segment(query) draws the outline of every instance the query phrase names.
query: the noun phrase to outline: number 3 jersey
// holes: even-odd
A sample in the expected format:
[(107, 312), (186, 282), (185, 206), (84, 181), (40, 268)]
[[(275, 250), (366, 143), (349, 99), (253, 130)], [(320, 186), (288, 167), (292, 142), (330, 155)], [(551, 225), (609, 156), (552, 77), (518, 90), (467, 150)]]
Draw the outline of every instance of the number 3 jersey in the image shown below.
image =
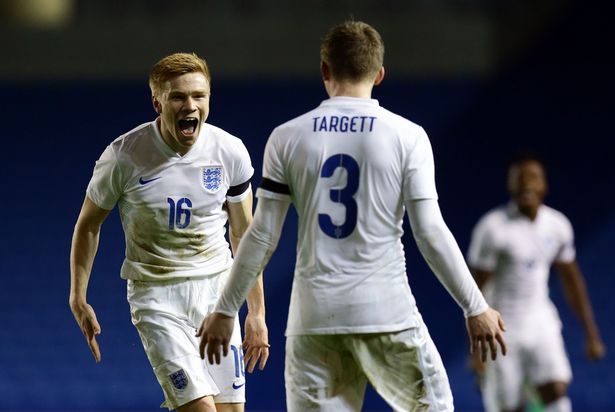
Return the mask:
[(437, 199), (432, 151), (427, 135), (421, 127), (379, 106), (377, 100), (346, 97), (332, 97), (315, 109), (276, 128), (271, 134), (265, 150), (263, 169), (263, 183), (256, 193), (259, 197), (293, 201), (299, 220), (297, 259), (286, 335), (386, 332), (400, 330), (419, 325), (415, 302), (408, 284), (403, 246), (401, 241), (405, 199)]
[[(157, 121), (142, 125), (113, 141), (106, 149), (97, 162), (86, 195), (101, 208), (111, 210), (117, 202), (125, 235), (126, 255), (121, 271), (121, 277), (127, 279), (153, 281), (215, 275), (228, 269), (232, 263), (231, 253), (225, 237), (227, 214), (223, 206), (225, 201), (236, 202), (243, 200), (249, 193), (248, 182), (253, 173), (249, 155), (241, 140), (214, 126), (204, 123), (197, 141), (184, 156), (177, 155), (164, 141), (158, 129)], [(244, 187), (242, 193), (227, 193), (230, 187)]]

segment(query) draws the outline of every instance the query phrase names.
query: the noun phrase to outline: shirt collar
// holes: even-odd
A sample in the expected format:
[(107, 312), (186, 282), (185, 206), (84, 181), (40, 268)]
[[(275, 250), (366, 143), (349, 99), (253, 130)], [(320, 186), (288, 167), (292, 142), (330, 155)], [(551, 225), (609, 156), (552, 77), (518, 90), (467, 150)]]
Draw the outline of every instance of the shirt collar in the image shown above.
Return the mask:
[(346, 105), (360, 105), (379, 106), (378, 100), (369, 98), (369, 99), (365, 98), (361, 98), (346, 96), (334, 96), (327, 99), (322, 102), (321, 106), (337, 105), (341, 104)]

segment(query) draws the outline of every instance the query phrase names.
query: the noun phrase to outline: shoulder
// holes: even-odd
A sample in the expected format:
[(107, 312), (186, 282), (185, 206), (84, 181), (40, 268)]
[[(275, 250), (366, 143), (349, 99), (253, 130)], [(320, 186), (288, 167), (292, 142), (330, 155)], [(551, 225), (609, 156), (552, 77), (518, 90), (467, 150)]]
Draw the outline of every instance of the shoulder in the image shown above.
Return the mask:
[(148, 122), (142, 124), (123, 134), (116, 138), (112, 143), (115, 146), (125, 145), (152, 136), (151, 128), (155, 126), (154, 122)]
[(228, 132), (221, 128), (205, 122), (202, 126), (206, 135), (206, 138), (214, 140), (219, 144), (234, 147), (243, 147), (244, 145), (242, 140), (238, 137)]
[(570, 224), (570, 221), (565, 214), (560, 211), (549, 206), (543, 204), (541, 207), (542, 211), (549, 219), (554, 220), (561, 222), (566, 222), (564, 223)]
[(113, 148), (115, 152), (122, 152), (129, 151), (144, 140), (150, 140), (153, 136), (153, 132), (152, 128), (156, 126), (154, 122), (146, 122), (121, 135), (111, 142), (109, 146)]
[(393, 112), (379, 105), (379, 114), (388, 122), (393, 126), (409, 131), (416, 135), (421, 134), (426, 134), (426, 133), (422, 126), (411, 120), (403, 116)]
[(431, 144), (426, 131), (422, 126), (407, 118), (380, 106), (379, 115), (383, 121), (382, 123), (389, 131), (388, 135), (393, 136), (399, 141), (402, 147), (405, 147), (408, 153), (412, 153), (418, 148), (422, 152), (430, 147)]
[(509, 219), (509, 214), (506, 206), (499, 206), (492, 209), (487, 212), (480, 218), (475, 226), (475, 231), (495, 231), (503, 226)]
[(313, 129), (314, 119), (319, 117), (323, 115), (323, 110), (320, 106), (300, 115), (289, 120), (281, 124), (274, 128), (272, 135), (286, 135), (291, 134), (298, 133), (304, 130), (312, 131)]
[(203, 134), (205, 135), (199, 138), (205, 138), (205, 144), (201, 146), (201, 150), (210, 153), (213, 151), (219, 152), (222, 158), (232, 162), (237, 161), (250, 163), (250, 156), (248, 151), (242, 140), (238, 137), (216, 126), (206, 123), (203, 126)]
[(546, 205), (541, 205), (541, 213), (543, 213), (550, 227), (557, 231), (562, 233), (562, 235), (566, 237), (571, 235), (573, 231), (572, 223), (565, 214), (551, 207)]

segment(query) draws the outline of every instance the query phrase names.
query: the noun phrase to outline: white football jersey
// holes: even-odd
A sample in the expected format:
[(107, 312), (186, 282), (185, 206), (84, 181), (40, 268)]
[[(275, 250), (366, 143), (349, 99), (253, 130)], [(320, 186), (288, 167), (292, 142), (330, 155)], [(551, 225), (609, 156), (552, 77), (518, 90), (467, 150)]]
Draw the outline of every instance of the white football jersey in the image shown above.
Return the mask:
[(572, 226), (567, 218), (561, 213), (545, 205), (540, 206), (536, 219), (532, 221), (520, 212), (513, 202), (488, 212), (477, 224), (473, 232), (468, 254), (469, 265), (474, 268), (493, 272), (493, 276), (487, 281), (484, 289), (485, 297), (488, 303), (500, 312), (508, 325), (520, 325), (529, 318), (536, 318), (543, 315), (560, 322), (557, 312), (549, 297), (548, 280), (552, 262), (572, 262), (575, 258), (575, 251)]
[(346, 97), (335, 97), (325, 101), (317, 108), (276, 128), (271, 134), (265, 150), (262, 185), (257, 192), (257, 196), (292, 201), (298, 213), (299, 223), (297, 259), (286, 335), (384, 332), (400, 330), (418, 325), (416, 306), (407, 280), (404, 253), (401, 241), (405, 199), (436, 199), (433, 157), (428, 137), (421, 127), (379, 106), (377, 100)]
[(204, 123), (199, 137), (191, 149), (183, 156), (178, 155), (164, 141), (158, 129), (157, 122), (153, 121), (142, 125), (113, 141), (106, 149), (96, 163), (93, 175), (87, 189), (87, 196), (101, 208), (111, 210), (117, 202), (125, 235), (126, 255), (121, 271), (121, 277), (126, 279), (155, 281), (183, 277), (203, 277), (217, 274), (229, 268), (232, 263), (231, 253), (225, 237), (227, 214), (223, 207), (225, 201), (239, 202), (249, 193), (249, 187), (240, 193), (226, 192), (232, 187), (245, 187), (253, 173), (249, 155), (241, 140), (214, 126)]

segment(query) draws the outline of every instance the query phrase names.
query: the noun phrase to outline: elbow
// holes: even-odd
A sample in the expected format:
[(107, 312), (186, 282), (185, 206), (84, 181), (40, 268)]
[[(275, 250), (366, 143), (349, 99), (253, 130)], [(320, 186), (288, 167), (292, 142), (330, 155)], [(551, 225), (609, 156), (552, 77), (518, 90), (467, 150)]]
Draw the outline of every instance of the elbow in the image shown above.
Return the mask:
[(442, 239), (445, 233), (445, 232), (441, 226), (432, 224), (433, 225), (429, 225), (423, 226), (414, 231), (413, 234), (415, 240), (417, 244), (417, 246), (421, 247), (433, 245), (439, 240), (437, 239)]
[(265, 230), (255, 226), (252, 226), (248, 232), (247, 236), (250, 236), (252, 242), (261, 246), (265, 250), (267, 255), (269, 255), (273, 253), (277, 247), (279, 239), (279, 235), (277, 236), (269, 231)]

